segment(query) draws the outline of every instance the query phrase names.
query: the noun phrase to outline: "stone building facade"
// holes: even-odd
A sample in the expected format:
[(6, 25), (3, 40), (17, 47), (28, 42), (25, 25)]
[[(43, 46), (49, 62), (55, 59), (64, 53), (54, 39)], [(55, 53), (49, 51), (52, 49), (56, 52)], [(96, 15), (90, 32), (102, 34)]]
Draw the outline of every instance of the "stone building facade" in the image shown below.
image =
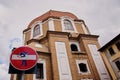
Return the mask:
[(99, 49), (99, 51), (100, 51), (104, 61), (107, 67), (108, 71), (109, 71), (111, 76), (113, 80), (120, 80), (120, 34), (118, 35), (111, 40)]
[[(99, 35), (93, 35), (89, 32), (88, 28), (83, 20), (79, 19), (73, 14), (69, 12), (64, 12), (51, 10), (31, 21), (27, 28), (23, 31), (24, 41), (24, 45), (28, 46), (32, 48), (37, 52), (39, 56), (37, 72), (36, 74), (25, 74), (24, 77), (25, 80), (110, 80), (110, 77), (108, 72), (106, 68), (99, 52), (97, 51), (100, 47), (98, 40)], [(12, 80), (19, 80), (20, 74), (12, 74), (11, 79)]]

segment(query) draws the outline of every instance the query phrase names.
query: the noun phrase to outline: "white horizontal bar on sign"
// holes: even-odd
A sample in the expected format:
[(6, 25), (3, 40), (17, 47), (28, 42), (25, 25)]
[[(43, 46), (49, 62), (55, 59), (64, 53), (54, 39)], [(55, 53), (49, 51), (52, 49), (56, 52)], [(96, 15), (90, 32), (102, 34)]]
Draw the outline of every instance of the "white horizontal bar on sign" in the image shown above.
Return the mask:
[(36, 55), (28, 55), (24, 57), (22, 57), (18, 55), (12, 55), (12, 60), (36, 60)]

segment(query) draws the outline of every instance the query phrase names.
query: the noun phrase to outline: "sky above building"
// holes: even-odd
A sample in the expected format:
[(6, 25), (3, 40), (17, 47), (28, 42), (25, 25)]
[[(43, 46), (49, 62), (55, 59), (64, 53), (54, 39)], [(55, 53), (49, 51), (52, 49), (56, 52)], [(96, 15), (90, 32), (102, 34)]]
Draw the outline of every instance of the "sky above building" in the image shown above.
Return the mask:
[(28, 24), (35, 18), (41, 15), (50, 10), (56, 10), (61, 11), (70, 12), (76, 15), (79, 19), (83, 19), (85, 22), (91, 33), (92, 34), (101, 36), (99, 38), (99, 42), (102, 47), (105, 44), (120, 33), (120, 0), (0, 0), (0, 46), (1, 44), (0, 51), (0, 80), (9, 80), (10, 75), (8, 75), (9, 59), (9, 57), (11, 53), (11, 49), (14, 47), (18, 47), (23, 45), (22, 37), (23, 37), (22, 31), (27, 28)]

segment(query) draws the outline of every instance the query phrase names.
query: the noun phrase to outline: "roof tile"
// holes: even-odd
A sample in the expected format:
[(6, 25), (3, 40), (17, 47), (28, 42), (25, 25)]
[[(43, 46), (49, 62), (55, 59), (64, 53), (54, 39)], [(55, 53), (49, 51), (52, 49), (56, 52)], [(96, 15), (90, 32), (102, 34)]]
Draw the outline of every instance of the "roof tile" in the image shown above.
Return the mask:
[(43, 21), (50, 17), (55, 17), (59, 18), (63, 16), (68, 16), (74, 19), (75, 20), (79, 19), (73, 14), (69, 12), (64, 12), (52, 10), (49, 11), (42, 15), (38, 17), (33, 20), (32, 20), (28, 26), (28, 28), (31, 28), (31, 26), (34, 22), (39, 21)]

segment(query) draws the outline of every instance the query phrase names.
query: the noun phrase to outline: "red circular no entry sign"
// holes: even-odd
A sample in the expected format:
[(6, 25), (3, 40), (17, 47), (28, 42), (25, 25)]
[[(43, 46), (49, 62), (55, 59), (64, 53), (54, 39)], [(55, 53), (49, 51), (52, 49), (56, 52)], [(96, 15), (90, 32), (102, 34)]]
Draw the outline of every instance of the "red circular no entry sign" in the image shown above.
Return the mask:
[(26, 71), (24, 70), (28, 70), (35, 66), (37, 62), (38, 58), (38, 53), (37, 55), (36, 51), (29, 47), (23, 46), (24, 47), (20, 47), (14, 50), (11, 55), (10, 57), (10, 61), (13, 67), (19, 70)]

